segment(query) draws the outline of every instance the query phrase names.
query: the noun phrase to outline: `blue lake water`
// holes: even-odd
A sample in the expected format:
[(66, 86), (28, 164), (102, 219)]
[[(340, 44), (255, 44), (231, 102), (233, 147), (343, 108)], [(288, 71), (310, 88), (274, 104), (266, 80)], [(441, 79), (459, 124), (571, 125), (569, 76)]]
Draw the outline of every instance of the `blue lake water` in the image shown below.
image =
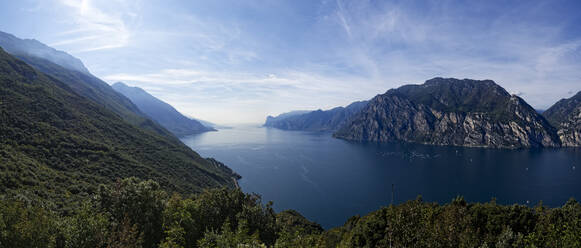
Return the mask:
[(414, 199), (420, 194), (425, 201), (445, 203), (460, 194), (468, 201), (488, 202), (494, 197), (498, 203), (534, 205), (541, 201), (548, 206), (561, 206), (571, 197), (581, 200), (581, 149), (555, 149), (509, 150), (431, 146), (412, 144), (368, 144), (354, 143), (332, 138), (330, 133), (318, 132), (285, 131), (269, 128), (244, 126), (182, 138), (183, 142), (205, 157), (213, 157), (229, 166), (243, 177), (239, 182), (244, 192), (254, 192), (262, 195), (264, 201), (273, 201), (275, 210), (294, 209), (327, 228), (341, 225), (351, 216), (358, 214), (362, 215), (391, 203), (393, 183), (395, 204)]

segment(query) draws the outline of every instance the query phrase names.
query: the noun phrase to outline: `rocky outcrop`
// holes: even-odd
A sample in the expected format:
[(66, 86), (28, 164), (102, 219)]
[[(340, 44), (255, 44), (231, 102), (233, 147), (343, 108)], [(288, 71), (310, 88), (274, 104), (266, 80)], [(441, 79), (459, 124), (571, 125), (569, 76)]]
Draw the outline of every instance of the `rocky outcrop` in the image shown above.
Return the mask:
[(268, 127), (272, 127), (285, 130), (320, 131), (334, 131), (344, 124), (354, 115), (359, 112), (362, 108), (366, 106), (367, 101), (357, 101), (345, 107), (339, 107), (328, 110), (304, 111), (295, 111), (282, 114), (276, 117), (268, 116), (264, 126)]
[(565, 121), (561, 123), (558, 130), (558, 134), (563, 146), (574, 147), (581, 146), (581, 108), (577, 108), (575, 112)]
[(526, 102), (517, 96), (511, 95), (502, 88), (489, 79), (483, 81), (434, 78), (421, 85), (407, 85), (387, 92), (372, 99), (370, 103), (333, 135), (339, 138), (357, 141), (390, 142), (402, 141), (438, 145), (502, 148), (552, 147), (560, 147), (560, 141), (556, 134), (556, 130)]
[(563, 146), (570, 147), (576, 147), (581, 146), (581, 91), (574, 96), (568, 99), (562, 99), (550, 108), (546, 110), (543, 114), (551, 123), (551, 124), (557, 128), (557, 133)]

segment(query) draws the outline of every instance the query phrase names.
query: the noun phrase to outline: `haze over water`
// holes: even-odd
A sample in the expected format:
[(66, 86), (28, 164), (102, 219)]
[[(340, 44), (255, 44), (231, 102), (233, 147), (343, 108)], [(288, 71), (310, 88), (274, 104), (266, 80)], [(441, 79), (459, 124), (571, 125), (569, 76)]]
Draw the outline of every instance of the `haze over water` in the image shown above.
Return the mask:
[(498, 203), (535, 205), (541, 200), (545, 206), (562, 206), (571, 196), (581, 200), (581, 149), (562, 149), (508, 150), (431, 146), (412, 144), (368, 144), (354, 143), (332, 138), (331, 133), (319, 132), (285, 131), (254, 126), (243, 126), (182, 138), (183, 142), (205, 157), (213, 157), (227, 165), (242, 176), (239, 184), (245, 192), (255, 192), (262, 195), (264, 201), (274, 201), (275, 210), (295, 209), (308, 218), (321, 224), (326, 228), (342, 225), (349, 217), (358, 214), (362, 215), (391, 203), (391, 187), (395, 184), (395, 204), (411, 200), (422, 194), (424, 201), (446, 203), (459, 194), (468, 201), (489, 202), (494, 196)]

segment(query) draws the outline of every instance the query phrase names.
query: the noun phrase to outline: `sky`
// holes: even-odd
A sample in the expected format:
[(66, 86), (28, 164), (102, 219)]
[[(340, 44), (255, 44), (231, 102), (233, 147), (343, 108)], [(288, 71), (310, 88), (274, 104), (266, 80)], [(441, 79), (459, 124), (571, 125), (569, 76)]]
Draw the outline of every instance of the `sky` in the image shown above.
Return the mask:
[(492, 79), (510, 92), (519, 95), (535, 108), (545, 109), (560, 99), (569, 97), (581, 90), (581, 1), (445, 1), (287, 0), (225, 0), (107, 0), (0, 0), (0, 31), (11, 33), (21, 38), (33, 38), (81, 59), (93, 74), (111, 84), (119, 81), (142, 88), (189, 116), (221, 124), (246, 123), (262, 123), (267, 116), (294, 110), (328, 109), (367, 99), (404, 84), (419, 84), (433, 77)]

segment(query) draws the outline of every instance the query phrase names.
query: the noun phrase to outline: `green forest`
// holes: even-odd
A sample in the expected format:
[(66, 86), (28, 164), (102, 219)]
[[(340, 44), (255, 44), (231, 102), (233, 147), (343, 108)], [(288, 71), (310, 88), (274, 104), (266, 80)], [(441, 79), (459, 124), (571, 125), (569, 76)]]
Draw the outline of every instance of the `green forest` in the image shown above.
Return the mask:
[(164, 191), (159, 184), (151, 180), (144, 181), (134, 178), (128, 178), (109, 185), (100, 185), (97, 191), (67, 215), (15, 198), (4, 198), (0, 203), (0, 247), (214, 247), (498, 247), (581, 247), (581, 205), (572, 199), (559, 208), (547, 208), (540, 203), (534, 208), (518, 205), (507, 206), (496, 204), (494, 200), (487, 203), (468, 203), (461, 197), (457, 197), (447, 204), (441, 205), (422, 201), (421, 197), (401, 204), (384, 207), (363, 217), (355, 216), (348, 219), (343, 226), (324, 231), (319, 225), (306, 219), (296, 212), (291, 210), (275, 213), (272, 202), (263, 203), (259, 195), (245, 193), (238, 189), (214, 189), (186, 197)]

